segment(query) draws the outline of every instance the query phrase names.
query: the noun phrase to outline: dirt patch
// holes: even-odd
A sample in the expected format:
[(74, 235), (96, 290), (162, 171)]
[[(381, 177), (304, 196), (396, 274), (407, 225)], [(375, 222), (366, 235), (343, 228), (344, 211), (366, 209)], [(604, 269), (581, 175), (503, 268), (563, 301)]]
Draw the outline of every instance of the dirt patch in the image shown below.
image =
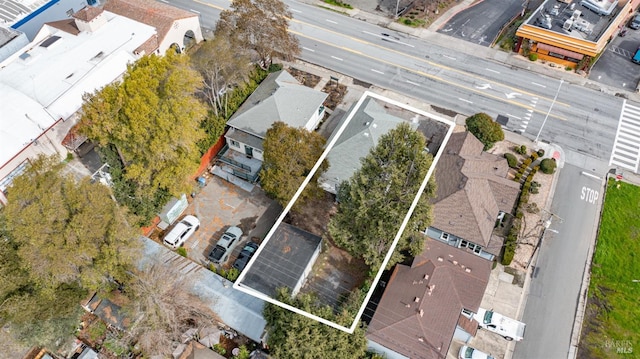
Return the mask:
[(307, 87), (314, 88), (320, 81), (322, 77), (291, 67), (287, 71), (302, 84)]
[(290, 212), (285, 219), (285, 222), (309, 232), (315, 234), (324, 238), (328, 237), (327, 226), (331, 216), (337, 211), (337, 208), (334, 195), (323, 191), (322, 197), (308, 201), (295, 212)]
[(324, 103), (324, 106), (334, 111), (336, 108), (342, 101), (347, 92), (347, 86), (339, 83), (335, 81), (329, 81), (322, 90), (323, 92), (328, 93), (328, 96)]

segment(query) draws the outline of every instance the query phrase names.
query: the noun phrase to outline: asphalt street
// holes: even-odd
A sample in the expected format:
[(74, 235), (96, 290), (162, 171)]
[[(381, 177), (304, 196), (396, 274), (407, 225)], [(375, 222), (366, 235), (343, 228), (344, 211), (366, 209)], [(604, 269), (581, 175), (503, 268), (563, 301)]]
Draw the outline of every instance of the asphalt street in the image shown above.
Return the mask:
[(544, 213), (543, 218), (551, 218), (551, 224), (545, 234), (534, 269), (522, 321), (527, 323), (525, 340), (517, 343), (513, 357), (519, 359), (566, 358), (568, 354), (575, 313), (589, 247), (594, 238), (597, 227), (602, 196), (603, 180), (581, 173), (583, 169), (566, 164), (559, 174), (559, 178), (551, 207), (551, 213)]

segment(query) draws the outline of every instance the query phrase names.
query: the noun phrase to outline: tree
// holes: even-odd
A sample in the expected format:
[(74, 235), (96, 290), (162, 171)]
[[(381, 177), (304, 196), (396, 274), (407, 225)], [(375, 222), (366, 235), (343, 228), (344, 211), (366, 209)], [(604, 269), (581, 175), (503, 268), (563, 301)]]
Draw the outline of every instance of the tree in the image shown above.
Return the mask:
[(231, 38), (231, 43), (238, 48), (252, 51), (256, 54), (258, 62), (263, 69), (268, 69), (274, 58), (291, 59), (300, 53), (299, 41), (293, 35), (288, 32), (288, 20), (292, 15), (287, 6), (281, 0), (236, 0), (231, 3), (231, 10), (222, 11), (214, 35)]
[(111, 199), (109, 188), (100, 184), (93, 184), (86, 178), (77, 183), (70, 175), (62, 175), (62, 166), (57, 158), (39, 156), (23, 174), (15, 179), (9, 191), (9, 200), (2, 213), (7, 235), (16, 245), (21, 267), (28, 273), (29, 280), (39, 287), (54, 290), (61, 284), (77, 284), (84, 288), (95, 290), (103, 287), (112, 278), (124, 277), (137, 255), (136, 231), (128, 225), (126, 212)]
[[(341, 183), (338, 189), (339, 208), (328, 224), (329, 233), (336, 243), (354, 256), (363, 258), (366, 264), (377, 269), (381, 264), (394, 238), (432, 163), (432, 156), (425, 151), (426, 141), (423, 135), (414, 131), (408, 124), (404, 123), (380, 137), (378, 144), (361, 162), (361, 168), (348, 180)], [(423, 250), (423, 240), (417, 232), (428, 227), (431, 220), (431, 207), (428, 200), (433, 195), (435, 187), (431, 181), (422, 194), (410, 220), (400, 239), (387, 268), (403, 259), (403, 253), (407, 252), (414, 257)]]
[(176, 196), (192, 189), (189, 185), (190, 179), (198, 167), (200, 154), (196, 144), (203, 136), (203, 131), (199, 126), (206, 113), (206, 107), (194, 96), (202, 84), (202, 79), (197, 72), (189, 68), (188, 57), (170, 52), (162, 57), (154, 55), (144, 57), (128, 67), (122, 82), (111, 84), (92, 95), (85, 95), (82, 109), (81, 130), (90, 139), (102, 146), (114, 146), (124, 167), (124, 178), (133, 181), (140, 197), (152, 196), (157, 189), (163, 189)]
[[(263, 143), (264, 153), (263, 166), (260, 175), (262, 187), (268, 195), (285, 207), (292, 198), (321, 155), (324, 149), (325, 139), (317, 133), (301, 128), (293, 128), (282, 122), (276, 122), (267, 132)], [(317, 180), (321, 174), (327, 170), (328, 162), (324, 160), (307, 186), (298, 198), (294, 208), (299, 208), (307, 199), (316, 198), (324, 192), (319, 188)]]
[[(269, 330), (268, 343), (270, 347), (270, 353), (273, 357), (282, 359), (293, 358), (334, 358), (338, 359), (347, 358), (364, 358), (367, 344), (364, 327), (357, 327), (353, 334), (349, 334), (267, 302), (263, 313)], [(293, 300), (286, 290), (279, 290), (277, 295), (279, 300), (308, 312), (312, 312), (324, 318), (331, 320), (335, 320), (332, 309), (327, 306), (320, 308), (315, 305), (315, 299), (311, 295), (303, 293), (297, 295)]]
[(172, 354), (172, 343), (181, 341), (180, 337), (188, 329), (214, 326), (218, 320), (216, 315), (196, 296), (190, 293), (193, 283), (178, 268), (160, 264), (152, 264), (141, 270), (136, 272), (127, 288), (127, 293), (132, 299), (129, 305), (122, 308), (130, 318), (136, 318), (120, 340), (125, 343), (135, 343), (145, 353), (145, 357), (152, 357), (156, 356), (167, 357)]
[(469, 132), (470, 132), (484, 144), (484, 151), (489, 150), (497, 142), (504, 140), (504, 133), (501, 127), (501, 125), (496, 122), (486, 113), (478, 113), (466, 119), (466, 126)]

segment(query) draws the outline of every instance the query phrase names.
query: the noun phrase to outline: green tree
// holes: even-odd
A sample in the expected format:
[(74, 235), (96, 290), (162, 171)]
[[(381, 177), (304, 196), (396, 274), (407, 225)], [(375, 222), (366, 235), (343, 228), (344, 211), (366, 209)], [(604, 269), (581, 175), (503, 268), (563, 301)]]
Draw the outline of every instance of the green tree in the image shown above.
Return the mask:
[[(351, 334), (342, 331), (320, 323), (314, 320), (269, 303), (265, 307), (263, 314), (269, 331), (268, 343), (273, 357), (282, 359), (293, 358), (297, 359), (328, 358), (364, 358), (367, 344), (364, 327), (360, 326)], [(278, 300), (330, 320), (339, 319), (334, 317), (332, 309), (326, 306), (319, 308), (313, 296), (302, 293), (297, 295), (293, 300), (286, 290), (279, 290), (278, 295)]]
[(493, 147), (495, 143), (504, 140), (504, 133), (500, 124), (496, 122), (486, 113), (479, 113), (466, 118), (466, 126), (468, 131), (470, 132), (484, 144), (484, 149), (485, 151)]
[(216, 26), (215, 36), (228, 37), (237, 48), (254, 52), (260, 65), (264, 69), (268, 69), (274, 58), (289, 60), (301, 52), (298, 39), (288, 32), (288, 20), (292, 15), (287, 6), (281, 0), (236, 0), (231, 3), (231, 9), (223, 11)]
[[(378, 143), (362, 161), (361, 168), (347, 181), (342, 182), (338, 189), (339, 211), (331, 218), (328, 228), (331, 236), (337, 244), (354, 256), (363, 258), (368, 265), (375, 269), (380, 266), (415, 196), (432, 163), (432, 156), (425, 151), (426, 141), (423, 135), (415, 131), (407, 124), (403, 123), (380, 138)], [(423, 248), (423, 241), (418, 231), (426, 229), (431, 221), (431, 207), (428, 200), (434, 194), (434, 186), (431, 181), (420, 198), (411, 218), (400, 239), (387, 268), (403, 259), (403, 251), (413, 256), (419, 254)]]
[(9, 200), (2, 213), (7, 235), (15, 243), (21, 267), (27, 271), (30, 280), (41, 288), (55, 290), (61, 283), (76, 283), (82, 287), (93, 290), (101, 289), (112, 278), (125, 277), (137, 254), (136, 231), (128, 225), (126, 212), (113, 201), (108, 187), (92, 183), (86, 178), (77, 183), (70, 175), (62, 175), (62, 165), (57, 158), (39, 156), (23, 174), (15, 179), (10, 189)]
[[(261, 184), (266, 193), (285, 207), (292, 198), (321, 155), (324, 149), (325, 139), (317, 133), (301, 128), (293, 128), (282, 122), (276, 122), (267, 132), (263, 143), (264, 153), (263, 167), (260, 174)], [(309, 183), (296, 201), (294, 208), (299, 208), (307, 199), (316, 198), (324, 192), (319, 188), (317, 180), (321, 174), (327, 170), (328, 162), (324, 160)]]
[(200, 124), (206, 114), (206, 106), (197, 99), (195, 94), (202, 85), (202, 79), (198, 73), (189, 67), (188, 58), (168, 51), (163, 57), (153, 55), (144, 57), (128, 67), (122, 82), (111, 84), (92, 95), (85, 95), (82, 110), (81, 131), (102, 147), (113, 146), (118, 154), (124, 167), (123, 178), (134, 182), (139, 197), (152, 197), (158, 189), (165, 190), (173, 195), (179, 195), (191, 189), (189, 185), (190, 178), (198, 167), (200, 154), (196, 143), (204, 136)]

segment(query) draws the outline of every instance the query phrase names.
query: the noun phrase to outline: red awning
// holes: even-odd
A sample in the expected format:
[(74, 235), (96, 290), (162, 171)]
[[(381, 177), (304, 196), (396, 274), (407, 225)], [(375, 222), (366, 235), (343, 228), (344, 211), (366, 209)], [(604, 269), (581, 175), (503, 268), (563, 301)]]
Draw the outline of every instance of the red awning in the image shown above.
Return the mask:
[(568, 57), (579, 60), (583, 59), (584, 55), (576, 52), (571, 51), (557, 47), (549, 45), (548, 44), (538, 43), (537, 45), (537, 49), (544, 50), (562, 55)]

